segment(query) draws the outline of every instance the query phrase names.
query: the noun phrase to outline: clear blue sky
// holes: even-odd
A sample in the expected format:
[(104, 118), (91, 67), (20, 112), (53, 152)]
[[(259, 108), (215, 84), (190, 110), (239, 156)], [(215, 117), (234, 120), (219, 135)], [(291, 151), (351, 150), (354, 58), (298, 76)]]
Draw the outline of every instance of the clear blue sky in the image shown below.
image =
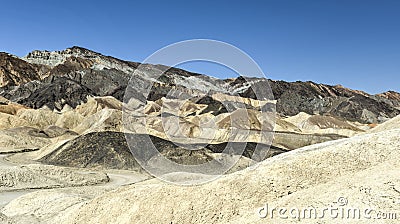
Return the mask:
[[(390, 90), (400, 91), (400, 1), (339, 0), (331, 1), (316, 0), (270, 1), (144, 1), (86, 1), (82, 0), (54, 1), (29, 0), (23, 1), (2, 1), (0, 16), (0, 50), (23, 56), (35, 49), (59, 50), (76, 45), (88, 48), (105, 54), (132, 61), (141, 61), (158, 49), (174, 42), (195, 38), (214, 39), (230, 43), (242, 49), (255, 59), (269, 78), (288, 81), (311, 80), (320, 83), (337, 84), (374, 93)], [(223, 78), (230, 75), (228, 70), (215, 66), (193, 63), (183, 66), (197, 72), (209, 74)]]

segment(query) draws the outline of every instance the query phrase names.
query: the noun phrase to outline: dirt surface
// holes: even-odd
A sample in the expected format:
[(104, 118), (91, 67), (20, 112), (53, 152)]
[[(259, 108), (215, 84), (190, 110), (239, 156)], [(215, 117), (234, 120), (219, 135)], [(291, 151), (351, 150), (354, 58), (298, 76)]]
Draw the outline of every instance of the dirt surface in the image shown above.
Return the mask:
[[(216, 181), (200, 186), (184, 187), (163, 183), (153, 180), (130, 186), (123, 187), (95, 198), (76, 208), (73, 213), (58, 216), (56, 220), (61, 220), (65, 223), (163, 223), (167, 222), (188, 223), (263, 223), (270, 220), (259, 218), (256, 212), (258, 208), (268, 203), (274, 206), (290, 207), (297, 206), (309, 206), (314, 205), (318, 207), (335, 206), (335, 202), (342, 196), (349, 200), (349, 206), (363, 208), (370, 205), (377, 211), (400, 211), (398, 202), (400, 198), (396, 189), (400, 189), (400, 180), (398, 174), (400, 170), (400, 165), (398, 159), (400, 155), (400, 129), (382, 133), (358, 136), (348, 139), (333, 141), (310, 146), (274, 157), (263, 162), (259, 166), (228, 175)], [(338, 220), (322, 219), (321, 223), (337, 223)], [(18, 212), (17, 207), (8, 207), (6, 211)], [(282, 223), (296, 220), (284, 220), (276, 219), (275, 223)], [(348, 223), (357, 222), (360, 220), (344, 220)], [(392, 219), (380, 223), (394, 223)]]
[(150, 178), (150, 176), (144, 173), (116, 170), (108, 170), (101, 172), (84, 169), (66, 168), (36, 164), (30, 164), (24, 165), (12, 163), (5, 159), (8, 155), (0, 155), (0, 203), (0, 207), (3, 207), (13, 200), (29, 193), (40, 191), (51, 188), (70, 189), (77, 191), (89, 189), (100, 194), (107, 190), (111, 190), (120, 186), (136, 183)]

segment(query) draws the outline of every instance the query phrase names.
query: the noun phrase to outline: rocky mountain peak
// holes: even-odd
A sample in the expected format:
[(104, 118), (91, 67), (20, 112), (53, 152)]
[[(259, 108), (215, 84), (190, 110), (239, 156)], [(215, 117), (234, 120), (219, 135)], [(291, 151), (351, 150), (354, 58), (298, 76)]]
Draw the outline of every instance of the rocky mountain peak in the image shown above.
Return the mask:
[(71, 57), (84, 58), (90, 59), (102, 56), (102, 55), (98, 53), (81, 47), (75, 46), (71, 47), (61, 51), (35, 50), (31, 52), (26, 56), (22, 58), (24, 60), (30, 63), (37, 64), (46, 65), (52, 67), (54, 67), (65, 62), (67, 58)]
[(386, 98), (392, 100), (399, 100), (400, 102), (400, 93), (393, 91), (389, 91), (379, 94), (377, 94), (378, 96)]
[[(74, 107), (85, 100), (87, 96), (113, 96), (122, 102), (128, 82), (136, 99), (156, 101), (165, 96), (171, 91), (178, 91), (188, 96), (193, 96), (209, 92), (241, 96), (239, 97), (255, 100), (257, 94), (253, 89), (264, 95), (273, 95), (276, 102), (276, 110), (282, 116), (293, 116), (301, 112), (310, 114), (329, 115), (363, 123), (379, 123), (400, 114), (400, 94), (392, 91), (375, 95), (371, 95), (362, 91), (353, 90), (339, 85), (334, 86), (310, 82), (291, 82), (268, 80), (264, 78), (246, 77), (240, 77), (222, 80), (176, 68), (170, 68), (166, 66), (146, 64), (145, 69), (138, 71), (137, 69), (140, 63), (130, 62), (101, 54), (78, 46), (59, 51), (33, 51), (21, 59), (6, 53), (0, 53), (0, 88), (0, 95), (12, 101), (34, 108), (46, 107), (59, 110), (67, 104)], [(166, 70), (162, 76), (156, 77), (157, 73)], [(145, 96), (148, 91), (148, 87), (152, 87), (149, 94)], [(271, 86), (271, 91), (264, 86)], [(219, 102), (215, 102), (217, 108)]]
[(38, 71), (39, 67), (30, 64), (24, 61), (13, 55), (4, 52), (0, 52), (0, 88), (9, 85), (13, 85), (13, 86), (22, 84), (30, 81), (39, 79)]
[(112, 57), (103, 55), (94, 51), (82, 47), (74, 46), (64, 50), (58, 51), (51, 51), (43, 50), (45, 51), (36, 50), (31, 52), (26, 56), (21, 59), (25, 60), (25, 61), (32, 64), (49, 66), (50, 68), (54, 68), (60, 65), (64, 65), (69, 62), (71, 58), (76, 58), (72, 60), (86, 61), (92, 65), (92, 69), (97, 70), (109, 69), (113, 69), (121, 71), (128, 74), (132, 74), (136, 66), (137, 68), (137, 63), (132, 62), (128, 62)]

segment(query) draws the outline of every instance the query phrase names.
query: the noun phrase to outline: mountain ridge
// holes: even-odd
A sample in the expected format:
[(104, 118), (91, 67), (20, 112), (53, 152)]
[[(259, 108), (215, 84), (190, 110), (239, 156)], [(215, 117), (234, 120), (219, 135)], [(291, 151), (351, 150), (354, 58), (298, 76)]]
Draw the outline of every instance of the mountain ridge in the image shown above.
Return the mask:
[[(74, 55), (81, 54), (81, 56), (88, 58), (96, 56), (113, 59), (125, 63), (132, 63), (138, 65), (142, 63), (129, 61), (117, 58), (113, 56), (103, 54), (89, 49), (84, 47), (77, 46), (73, 46), (67, 48), (63, 50), (54, 51), (42, 50), (34, 50), (28, 53), (26, 56), (20, 57), (10, 54), (15, 57), (26, 61), (32, 63), (34, 63), (29, 60), (36, 57), (33, 57), (38, 54), (44, 53), (49, 54), (63, 54), (71, 56)], [(295, 83), (299, 82), (306, 83), (310, 82), (318, 85), (322, 85), (333, 86), (338, 88), (342, 88), (357, 92), (361, 94), (387, 96), (387, 94), (395, 94), (399, 96), (395, 99), (399, 99), (400, 93), (394, 90), (389, 90), (379, 93), (375, 94), (371, 94), (362, 90), (352, 89), (346, 87), (340, 84), (331, 84), (317, 83), (311, 80), (303, 81), (291, 81), (279, 80), (267, 79), (274, 82), (284, 81), (282, 82)], [(210, 77), (215, 78), (217, 77), (209, 76), (206, 74), (202, 74), (194, 72), (187, 71), (183, 69), (161, 65), (158, 64), (154, 66), (160, 66), (183, 71), (193, 74), (198, 75), (204, 75)], [(236, 79), (234, 78), (227, 78), (223, 80)], [(0, 53), (4, 53), (8, 54), (10, 53), (4, 52), (0, 52)], [(254, 78), (252, 77), (248, 77), (244, 76), (247, 78)]]
[[(232, 78), (223, 80), (208, 76), (162, 65), (141, 64), (147, 69), (134, 74), (140, 63), (126, 61), (89, 50), (85, 48), (75, 46), (61, 51), (31, 51), (27, 56), (20, 58), (4, 53), (0, 54), (0, 72), (1, 82), (0, 95), (10, 100), (35, 109), (45, 106), (51, 109), (62, 110), (65, 105), (76, 107), (89, 96), (113, 96), (122, 102), (128, 84), (135, 97), (143, 101), (148, 90), (151, 86), (151, 91), (147, 96), (148, 100), (155, 101), (165, 96), (172, 90), (191, 96), (202, 93), (218, 92), (229, 95), (237, 95), (244, 98), (256, 99), (256, 95), (253, 90), (261, 91), (260, 95), (273, 97), (277, 100), (276, 109), (281, 116), (292, 116), (302, 112), (310, 114), (331, 115), (365, 123), (380, 123), (400, 114), (400, 93), (392, 91), (374, 95), (358, 90), (354, 90), (338, 85), (317, 84), (311, 81), (304, 82), (300, 81), (294, 82), (278, 81), (261, 78), (243, 77)], [(159, 77), (154, 77), (154, 75), (166, 70), (164, 74)], [(271, 90), (265, 89), (266, 84), (270, 86)]]

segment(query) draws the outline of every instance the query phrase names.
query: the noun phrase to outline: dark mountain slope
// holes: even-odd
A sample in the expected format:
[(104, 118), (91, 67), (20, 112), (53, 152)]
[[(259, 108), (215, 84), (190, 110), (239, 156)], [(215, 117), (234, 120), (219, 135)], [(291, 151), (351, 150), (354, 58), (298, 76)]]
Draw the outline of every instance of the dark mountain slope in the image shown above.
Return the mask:
[[(345, 120), (358, 121), (365, 123), (379, 123), (400, 114), (400, 110), (397, 105), (400, 103), (400, 100), (394, 97), (398, 95), (391, 93), (392, 98), (382, 95), (371, 95), (361, 91), (348, 89), (338, 85), (334, 86), (312, 83), (314, 82), (294, 82), (276, 81), (268, 80), (274, 96), (277, 101), (276, 108), (277, 112), (285, 116), (292, 116), (301, 112), (305, 112), (311, 114), (330, 115), (347, 119)], [(248, 82), (242, 78), (239, 78), (229, 83), (236, 88), (241, 88)], [(254, 92), (250, 87), (239, 93), (241, 96), (256, 99)], [(266, 85), (267, 79), (249, 79), (255, 82), (254, 86), (260, 85), (261, 86)]]
[(13, 86), (18, 85), (29, 82), (29, 81), (41, 79), (40, 78), (39, 72), (42, 66), (37, 65), (28, 63), (16, 57), (6, 53), (0, 52), (0, 87), (9, 86)]
[[(341, 86), (333, 86), (308, 82), (295, 82), (275, 81), (257, 78), (246, 78), (240, 77), (225, 80), (221, 80), (207, 76), (161, 65), (155, 65), (145, 64), (140, 72), (134, 73), (140, 64), (121, 60), (78, 47), (73, 47), (62, 51), (51, 52), (45, 51), (34, 51), (22, 60), (4, 53), (0, 55), (0, 74), (3, 80), (0, 95), (13, 101), (35, 108), (46, 106), (50, 108), (59, 110), (66, 104), (73, 107), (86, 100), (86, 96), (113, 96), (123, 102), (125, 90), (129, 83), (131, 96), (144, 102), (146, 95), (148, 100), (155, 101), (173, 92), (177, 93), (184, 98), (197, 97), (202, 94), (219, 93), (234, 95), (255, 99), (257, 95), (268, 96), (277, 100), (276, 111), (283, 116), (292, 116), (302, 112), (311, 114), (330, 115), (364, 123), (379, 123), (400, 114), (400, 93), (391, 92), (375, 95), (371, 95), (364, 92), (348, 89)], [(206, 111), (215, 114), (223, 113), (221, 103), (205, 97), (201, 102), (213, 104)], [(164, 74), (159, 77), (160, 72), (166, 70)], [(265, 88), (268, 83), (272, 89)]]
[[(140, 167), (131, 153), (126, 141), (124, 133), (114, 132), (97, 132), (87, 134), (79, 137), (66, 143), (41, 159), (40, 161), (48, 164), (78, 167), (97, 167), (107, 169), (129, 169), (127, 170), (138, 169)], [(152, 143), (148, 143), (148, 135), (132, 134), (126, 135), (132, 142), (137, 143), (136, 146), (131, 144), (132, 150), (136, 150), (147, 154), (145, 158), (151, 159), (154, 155), (148, 154), (150, 150), (147, 148), (154, 144), (158, 151), (164, 156), (177, 163), (192, 165), (205, 163), (213, 159), (207, 153), (220, 153), (225, 149), (226, 143), (210, 145), (200, 150), (187, 150), (178, 146), (171, 142), (154, 136), (150, 136)], [(235, 143), (238, 144), (246, 144), (244, 151), (244, 156), (251, 157), (256, 147), (265, 147), (267, 150), (269, 147), (254, 143)], [(268, 153), (268, 157), (284, 152), (282, 149), (272, 147)]]

